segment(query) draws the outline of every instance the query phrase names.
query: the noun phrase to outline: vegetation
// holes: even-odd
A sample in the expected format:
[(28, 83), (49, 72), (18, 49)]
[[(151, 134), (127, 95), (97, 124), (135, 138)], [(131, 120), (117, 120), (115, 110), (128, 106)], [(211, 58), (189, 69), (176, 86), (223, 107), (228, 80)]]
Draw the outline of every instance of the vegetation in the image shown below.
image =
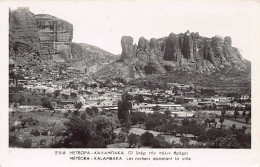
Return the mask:
[(140, 136), (132, 133), (128, 135), (128, 141), (129, 147), (136, 146), (140, 141)]
[(44, 108), (49, 108), (47, 109), (53, 110), (54, 109), (52, 105), (52, 104), (48, 98), (43, 98), (41, 99), (42, 105)]
[(132, 105), (131, 101), (133, 98), (130, 94), (126, 93), (125, 93), (123, 94), (122, 95), (122, 99), (123, 100), (119, 101), (118, 106), (118, 117), (121, 123), (126, 123), (130, 121), (129, 114), (130, 116), (130, 112), (132, 109)]

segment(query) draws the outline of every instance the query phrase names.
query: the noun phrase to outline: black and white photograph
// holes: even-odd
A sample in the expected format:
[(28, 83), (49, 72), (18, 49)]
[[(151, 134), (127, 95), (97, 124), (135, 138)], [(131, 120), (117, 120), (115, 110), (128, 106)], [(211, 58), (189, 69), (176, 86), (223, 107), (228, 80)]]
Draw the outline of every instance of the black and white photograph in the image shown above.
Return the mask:
[[(120, 10), (121, 14), (126, 16), (117, 18), (117, 12), (108, 15), (109, 6), (101, 6), (101, 16), (89, 21), (84, 19), (85, 13), (80, 9), (68, 15), (82, 15), (82, 20), (74, 25), (64, 18), (49, 14), (47, 9), (32, 12), (29, 7), (10, 8), (9, 17), (9, 147), (38, 148), (143, 148), (244, 148), (251, 148), (251, 63), (240, 48), (236, 48), (231, 36), (220, 36), (218, 30), (214, 28), (215, 35), (209, 37), (193, 31), (184, 29), (180, 32), (173, 32), (155, 28), (151, 30), (165, 32), (164, 36), (154, 38), (152, 32), (144, 32), (144, 36), (134, 39), (135, 34), (127, 34), (117, 40), (110, 52), (90, 43), (77, 43), (74, 33), (81, 36), (77, 39), (89, 38), (86, 32), (74, 32), (84, 26), (84, 31), (96, 32), (107, 31), (113, 33), (113, 21), (129, 22), (125, 26), (130, 27), (135, 25), (134, 30), (138, 29), (139, 25), (127, 21), (128, 12)], [(148, 13), (141, 18), (132, 22), (145, 20), (151, 18), (153, 14)], [(147, 24), (140, 28), (148, 31), (152, 27), (157, 25)], [(113, 48), (121, 47), (121, 53), (116, 52), (112, 53)], [(97, 25), (104, 26), (98, 31), (94, 29)], [(99, 35), (98, 40), (109, 37)], [(179, 24), (172, 22), (172, 29)], [(109, 21), (110, 27), (106, 25), (103, 21)], [(170, 21), (174, 16), (165, 17)], [(162, 14), (159, 9), (158, 14)]]
[[(254, 52), (259, 44), (259, 31), (254, 30), (259, 27), (259, 22), (255, 21), (259, 12), (253, 6), (259, 5), (259, 1), (220, 2), (214, 1), (159, 1), (62, 1), (58, 2), (38, 1), (38, 3), (29, 2), (25, 3), (14, 2), (5, 4), (6, 14), (8, 22), (5, 26), (8, 32), (8, 37), (5, 41), (7, 48), (6, 54), (1, 54), (8, 61), (8, 87), (0, 87), (7, 91), (8, 111), (0, 111), (7, 113), (8, 148), (21, 150), (62, 149), (94, 149), (111, 150), (115, 149), (154, 150), (192, 149), (215, 150), (240, 150), (249, 151), (253, 149), (253, 141), (259, 141), (259, 129), (253, 133), (252, 129), (258, 126), (253, 117), (259, 111), (251, 109), (251, 103), (257, 98), (259, 91), (253, 91), (253, 71), (251, 65), (259, 53)], [(257, 138), (253, 139), (255, 134)]]

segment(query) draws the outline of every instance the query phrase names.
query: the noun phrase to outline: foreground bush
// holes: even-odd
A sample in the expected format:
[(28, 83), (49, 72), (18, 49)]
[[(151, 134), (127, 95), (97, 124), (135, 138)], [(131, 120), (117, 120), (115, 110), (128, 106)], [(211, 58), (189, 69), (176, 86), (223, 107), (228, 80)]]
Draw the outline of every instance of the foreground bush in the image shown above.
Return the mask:
[(33, 134), (35, 136), (40, 136), (40, 132), (37, 130), (33, 129), (31, 132), (31, 134)]

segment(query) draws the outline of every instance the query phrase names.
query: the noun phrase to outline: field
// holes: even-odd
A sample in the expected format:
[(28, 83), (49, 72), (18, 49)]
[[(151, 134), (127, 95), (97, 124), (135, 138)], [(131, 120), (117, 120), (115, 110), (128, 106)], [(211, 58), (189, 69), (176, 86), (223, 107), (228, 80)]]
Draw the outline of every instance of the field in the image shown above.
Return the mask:
[[(67, 120), (63, 115), (59, 113), (46, 112), (38, 112), (34, 111), (36, 112), (13, 112), (9, 114), (9, 120), (10, 136), (15, 135), (20, 139), (23, 140), (28, 139), (32, 139), (32, 147), (36, 147), (39, 143), (44, 141), (46, 145), (50, 144), (54, 139), (56, 134), (61, 130), (65, 128), (64, 124), (63, 123)], [(30, 133), (34, 130), (38, 130), (40, 133), (40, 135), (34, 135)], [(22, 122), (26, 122), (25, 126), (21, 126)], [(45, 133), (43, 136), (43, 132), (47, 132), (47, 136)]]
[[(129, 134), (133, 133), (134, 134), (141, 135), (147, 131), (151, 133), (155, 136), (159, 135), (160, 134), (164, 137), (165, 141), (169, 142), (169, 143), (180, 144), (180, 137), (177, 137), (173, 135), (166, 135), (161, 132), (158, 132), (150, 130), (146, 130), (139, 128), (131, 128), (131, 129), (129, 133)], [(124, 148), (128, 147), (128, 144), (126, 143), (117, 143), (115, 144), (109, 145), (109, 148)], [(197, 141), (191, 140), (189, 142), (190, 145), (194, 145), (197, 144)], [(119, 134), (120, 128), (116, 129), (115, 128), (115, 133)]]
[[(241, 127), (245, 126), (247, 127), (246, 132), (247, 133), (251, 133), (251, 125), (249, 124), (241, 123), (236, 121), (225, 119), (223, 123), (224, 126), (225, 124), (225, 128), (229, 128), (232, 127), (232, 124), (236, 124), (236, 128), (243, 128)], [(221, 123), (220, 125), (219, 118), (216, 118), (217, 126), (218, 127), (220, 127)]]

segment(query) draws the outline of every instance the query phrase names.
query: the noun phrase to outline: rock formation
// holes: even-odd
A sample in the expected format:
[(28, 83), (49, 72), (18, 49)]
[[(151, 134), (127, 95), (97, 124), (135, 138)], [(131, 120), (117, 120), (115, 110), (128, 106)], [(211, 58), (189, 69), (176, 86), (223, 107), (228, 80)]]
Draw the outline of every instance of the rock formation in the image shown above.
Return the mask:
[[(93, 73), (102, 68), (102, 66), (116, 60), (118, 57), (99, 48), (86, 44), (82, 44), (72, 43), (73, 35), (73, 25), (66, 21), (47, 14), (40, 14), (36, 15), (30, 12), (29, 8), (19, 8), (16, 10), (9, 11), (9, 19), (10, 27), (9, 40), (10, 58), (19, 61), (21, 65), (29, 63), (33, 66), (39, 64), (40, 66), (43, 61), (47, 60), (47, 64), (51, 62), (64, 62), (69, 63), (73, 66), (80, 70), (86, 70), (91, 73)], [(129, 44), (133, 43), (133, 39), (126, 37), (125, 42), (122, 37), (122, 46), (123, 50), (122, 55), (125, 58), (132, 53), (134, 47)]]
[[(125, 65), (131, 72), (122, 74), (123, 73), (121, 69), (113, 67), (113, 70), (119, 71), (123, 77), (129, 78), (133, 77), (137, 78), (145, 76), (148, 74), (161, 74), (167, 72), (172, 73), (177, 70), (185, 71), (188, 73), (197, 73), (209, 75), (226, 70), (233, 70), (238, 72), (241, 71), (241, 72), (250, 70), (250, 64), (248, 60), (243, 59), (237, 48), (232, 47), (232, 40), (229, 36), (224, 38), (217, 36), (210, 38), (200, 36), (199, 33), (188, 32), (178, 34), (170, 33), (168, 37), (157, 39), (153, 38), (149, 41), (143, 37), (139, 38), (138, 45), (133, 44), (133, 38), (128, 36), (123, 36), (121, 40), (122, 52), (119, 63), (123, 63), (119, 66)], [(104, 70), (100, 70), (97, 74), (102, 76), (102, 72), (108, 74), (110, 69), (108, 65)]]
[(19, 9), (10, 12), (10, 31), (11, 45), (26, 45), (36, 50), (42, 55), (53, 58), (57, 57), (61, 57), (65, 60), (69, 58), (71, 50), (71, 46), (70, 45), (72, 40), (73, 34), (73, 25), (65, 21), (49, 15), (45, 15), (41, 14), (39, 15), (35, 15), (29, 11), (29, 8), (17, 8)]
[(134, 48), (133, 43), (133, 38), (129, 36), (123, 36), (121, 39), (121, 44), (122, 50), (121, 57), (120, 61), (124, 61), (123, 60), (131, 58), (131, 57), (133, 53)]
[(187, 31), (179, 34), (170, 33), (169, 36), (157, 39), (153, 38), (149, 40), (141, 36), (136, 46), (133, 42), (133, 38), (129, 36), (123, 36), (121, 40), (122, 54), (116, 63), (117, 56), (111, 54), (103, 50), (93, 46), (85, 44), (72, 43), (73, 33), (73, 25), (64, 20), (45, 14), (34, 15), (28, 8), (19, 8), (9, 12), (10, 31), (9, 35), (10, 57), (16, 57), (21, 62), (27, 63), (24, 57), (28, 56), (33, 65), (40, 64), (42, 58), (55, 62), (67, 62), (79, 69), (88, 69), (88, 71), (97, 72), (96, 76), (102, 75), (107, 77), (120, 76), (130, 79), (144, 77), (151, 74), (173, 73), (178, 70), (194, 74), (194, 72), (207, 75), (211, 75), (215, 73), (223, 73), (223, 71), (234, 71), (239, 72), (250, 71), (250, 62), (244, 59), (237, 48), (232, 47), (232, 39), (229, 37), (223, 37), (215, 36), (211, 38), (203, 37), (196, 33)]
[(40, 15), (35, 15), (37, 23), (38, 32), (40, 39), (40, 49), (42, 54), (46, 55), (50, 55), (54, 58), (62, 56), (63, 59), (66, 60), (70, 58), (71, 48), (71, 43), (73, 36), (73, 25), (65, 21), (49, 15), (43, 14), (38, 14)]

